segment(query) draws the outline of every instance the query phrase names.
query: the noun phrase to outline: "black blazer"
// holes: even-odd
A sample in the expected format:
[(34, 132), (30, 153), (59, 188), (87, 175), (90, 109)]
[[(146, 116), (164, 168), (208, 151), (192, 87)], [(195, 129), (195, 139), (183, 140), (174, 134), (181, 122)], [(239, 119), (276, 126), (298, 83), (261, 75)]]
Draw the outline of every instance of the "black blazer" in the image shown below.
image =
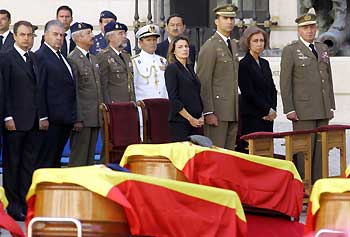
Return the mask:
[(40, 48), (36, 53), (43, 72), (42, 74), (44, 78), (43, 79), (45, 82), (44, 86), (46, 94), (47, 106), (49, 121), (58, 124), (71, 124), (75, 122), (77, 114), (76, 109), (76, 98), (75, 83), (74, 79), (70, 73), (68, 68), (61, 62), (57, 56), (47, 45), (43, 44)]
[(268, 115), (270, 108), (274, 109), (276, 112), (277, 102), (277, 91), (274, 84), (270, 67), (268, 61), (260, 57), (259, 56), (259, 61), (260, 67), (258, 64), (250, 53), (248, 52), (243, 59), (239, 62), (238, 82), (241, 93), (240, 112), (243, 115), (251, 115), (261, 117)]
[(11, 116), (13, 117), (17, 131), (29, 131), (40, 118), (47, 117), (46, 104), (46, 100), (44, 95), (43, 84), (38, 63), (35, 54), (31, 52), (29, 54), (33, 64), (33, 70), (27, 65), (22, 57), (14, 47), (8, 53), (4, 55), (4, 60), (2, 61), (1, 72), (3, 77), (4, 87), (4, 98), (5, 102), (4, 115), (5, 118)]
[(195, 118), (200, 118), (203, 110), (203, 106), (202, 101), (200, 95), (200, 82), (197, 76), (193, 70), (191, 66), (187, 65), (188, 70), (184, 69), (186, 68), (179, 62), (177, 61), (168, 65), (165, 71), (165, 79), (168, 95), (170, 102), (170, 106), (169, 121), (179, 121), (183, 122), (188, 121), (178, 113), (184, 108)]
[(5, 53), (9, 51), (11, 49), (12, 49), (15, 42), (13, 35), (12, 31), (11, 33), (10, 31), (4, 43), (1, 48), (0, 52)]
[[(156, 54), (161, 56), (165, 58), (167, 58), (168, 50), (169, 46), (169, 42), (168, 39), (165, 40), (157, 44), (157, 48), (155, 52)], [(190, 63), (192, 68), (194, 68), (195, 61), (196, 57), (196, 50), (194, 45), (190, 44), (189, 47), (190, 48), (189, 57)]]

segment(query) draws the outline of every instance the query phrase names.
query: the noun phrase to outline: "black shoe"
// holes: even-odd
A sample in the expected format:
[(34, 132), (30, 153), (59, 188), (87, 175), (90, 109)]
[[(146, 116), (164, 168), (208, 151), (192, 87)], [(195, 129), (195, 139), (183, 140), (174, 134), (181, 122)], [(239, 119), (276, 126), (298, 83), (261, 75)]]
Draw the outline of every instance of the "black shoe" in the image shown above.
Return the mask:
[(14, 220), (24, 222), (26, 217), (23, 213), (9, 213), (9, 214)]

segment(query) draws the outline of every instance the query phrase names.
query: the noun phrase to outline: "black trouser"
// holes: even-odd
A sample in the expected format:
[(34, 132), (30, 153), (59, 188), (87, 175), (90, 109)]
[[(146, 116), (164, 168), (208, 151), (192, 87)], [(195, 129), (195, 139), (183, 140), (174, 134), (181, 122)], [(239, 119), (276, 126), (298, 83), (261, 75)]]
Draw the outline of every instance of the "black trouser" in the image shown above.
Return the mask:
[(45, 136), (45, 138), (40, 150), (39, 160), (37, 168), (57, 168), (61, 167), (61, 159), (64, 148), (70, 136), (74, 124), (60, 124), (50, 123), (49, 128)]
[(39, 131), (38, 127), (36, 126), (28, 131), (4, 131), (3, 142), (3, 182), (6, 195), (9, 202), (8, 210), (9, 214), (22, 213), (26, 214), (26, 200), (25, 198), (32, 181), (32, 175), (37, 165), (39, 152), (43, 137), (45, 132)]

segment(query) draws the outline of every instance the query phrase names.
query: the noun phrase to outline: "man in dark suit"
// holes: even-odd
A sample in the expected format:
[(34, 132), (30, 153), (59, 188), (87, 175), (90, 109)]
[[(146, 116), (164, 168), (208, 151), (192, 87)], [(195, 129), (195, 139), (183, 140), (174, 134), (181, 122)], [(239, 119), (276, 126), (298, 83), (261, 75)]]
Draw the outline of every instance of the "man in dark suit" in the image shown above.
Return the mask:
[(73, 20), (73, 13), (71, 8), (67, 6), (61, 6), (57, 9), (56, 14), (56, 19), (61, 22), (64, 26), (65, 32), (64, 42), (61, 48), (61, 53), (66, 57), (68, 56), (70, 52), (72, 52), (75, 47), (75, 44), (73, 40), (71, 35), (70, 26)]
[[(173, 14), (167, 19), (166, 26), (166, 30), (168, 34), (168, 38), (161, 42), (157, 44), (157, 48), (155, 53), (165, 58), (167, 58), (168, 51), (169, 45), (174, 38), (183, 34), (186, 28), (185, 22), (183, 17), (181, 15), (177, 14)], [(190, 52), (189, 56), (190, 64), (194, 67), (196, 56), (196, 51), (195, 46), (190, 44)]]
[[(100, 34), (94, 36), (94, 43), (90, 49), (89, 52), (95, 55), (100, 52), (108, 46), (108, 43), (105, 37), (105, 32), (104, 28), (108, 23), (114, 21), (114, 23), (117, 19), (117, 17), (112, 12), (105, 10), (100, 13), (99, 25), (101, 30)], [(124, 50), (131, 55), (131, 48), (130, 41), (131, 40), (127, 39), (127, 44)]]
[(48, 126), (47, 113), (42, 81), (39, 73), (36, 55), (29, 50), (33, 47), (34, 35), (34, 27), (30, 22), (24, 21), (20, 21), (14, 24), (14, 34), (15, 42), (14, 47), (3, 57), (7, 58), (2, 63), (1, 71), (4, 83), (5, 102), (4, 117), (5, 125), (3, 155), (3, 182), (7, 198), (9, 202), (7, 209), (8, 213), (16, 220), (23, 221), (26, 213), (26, 202), (25, 197), (31, 183), (31, 178), (36, 165), (43, 134), (42, 130), (47, 130)]
[(40, 62), (45, 82), (45, 87), (48, 110), (48, 115), (50, 124), (47, 135), (40, 152), (40, 160), (38, 167), (43, 168), (60, 167), (60, 161), (62, 153), (69, 137), (74, 123), (76, 119), (76, 105), (75, 82), (73, 77), (72, 70), (66, 59), (60, 52), (63, 43), (64, 33), (64, 26), (59, 20), (52, 20), (46, 23), (44, 31), (44, 36), (45, 42), (36, 53)]
[(7, 10), (3, 9), (1, 9), (0, 12), (0, 53), (4, 53), (8, 51), (12, 48), (14, 44), (14, 39), (13, 34), (14, 33), (10, 32), (9, 28), (11, 21), (11, 15)]

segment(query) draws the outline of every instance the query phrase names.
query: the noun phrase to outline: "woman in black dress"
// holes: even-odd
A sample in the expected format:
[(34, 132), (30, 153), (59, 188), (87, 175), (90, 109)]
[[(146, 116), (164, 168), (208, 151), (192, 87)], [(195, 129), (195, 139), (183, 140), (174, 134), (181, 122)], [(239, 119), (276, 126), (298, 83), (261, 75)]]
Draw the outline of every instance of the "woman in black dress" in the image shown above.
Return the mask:
[(168, 95), (170, 102), (169, 124), (171, 139), (173, 141), (181, 141), (188, 140), (188, 136), (196, 134), (201, 134), (201, 127), (203, 126), (204, 122), (202, 115), (203, 107), (200, 95), (200, 82), (192, 67), (188, 64), (189, 48), (189, 40), (181, 35), (173, 40), (169, 47), (168, 56), (168, 60), (169, 64), (165, 71), (165, 78)]
[(239, 67), (239, 73), (238, 80), (241, 93), (240, 108), (242, 131), (242, 135), (248, 134), (253, 132), (264, 131), (273, 132), (273, 122), (277, 115), (276, 111), (277, 103), (277, 91), (274, 84), (270, 67), (268, 61), (260, 57), (260, 55), (267, 46), (267, 36), (266, 32), (259, 28), (254, 26), (246, 29), (243, 34), (241, 40), (241, 47), (246, 53), (245, 57), (240, 60)]

